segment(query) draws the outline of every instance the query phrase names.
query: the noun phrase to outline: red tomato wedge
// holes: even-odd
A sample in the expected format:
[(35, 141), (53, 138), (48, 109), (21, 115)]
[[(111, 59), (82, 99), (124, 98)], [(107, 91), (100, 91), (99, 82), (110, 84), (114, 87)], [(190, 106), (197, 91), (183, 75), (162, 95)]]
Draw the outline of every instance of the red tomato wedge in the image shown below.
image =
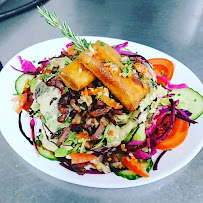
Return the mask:
[[(161, 150), (167, 150), (172, 149), (176, 147), (182, 143), (185, 139), (188, 133), (189, 125), (189, 123), (181, 119), (177, 118), (176, 119), (174, 125), (171, 131), (164, 140), (160, 142), (157, 144), (157, 148)], [(162, 128), (158, 131), (158, 135), (161, 134), (161, 130), (163, 133), (165, 127), (163, 128)], [(167, 118), (165, 122), (166, 124), (167, 120)]]
[(128, 156), (124, 156), (123, 158), (122, 156), (122, 161), (123, 165), (124, 165), (130, 170), (139, 175), (143, 177), (149, 177), (149, 175), (144, 167), (140, 164), (136, 158), (133, 158), (133, 159)]
[(71, 156), (71, 160), (72, 164), (77, 164), (86, 162), (91, 161), (97, 158), (97, 156), (91, 154), (81, 153), (77, 153), (73, 152), (69, 155)]
[[(156, 74), (167, 78), (169, 80), (171, 80), (172, 77), (174, 72), (174, 64), (170, 61), (166, 59), (162, 58), (155, 58), (147, 60), (153, 65), (154, 71)], [(166, 83), (166, 82), (160, 78), (157, 78), (157, 83), (159, 84), (163, 84), (165, 87)]]
[(11, 101), (16, 102), (17, 102), (15, 107), (15, 111), (19, 114), (24, 107), (27, 101), (27, 93), (26, 93), (19, 95), (15, 97), (12, 99), (11, 100)]

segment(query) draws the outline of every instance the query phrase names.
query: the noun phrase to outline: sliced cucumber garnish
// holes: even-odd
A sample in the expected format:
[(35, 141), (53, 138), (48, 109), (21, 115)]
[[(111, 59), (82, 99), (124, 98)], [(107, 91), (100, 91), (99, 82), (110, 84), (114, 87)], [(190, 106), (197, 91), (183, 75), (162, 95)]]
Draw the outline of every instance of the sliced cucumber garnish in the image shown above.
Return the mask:
[(135, 180), (141, 178), (139, 177), (142, 177), (137, 174), (129, 170), (124, 170), (122, 171), (116, 172), (115, 174), (119, 176), (123, 176), (121, 177), (131, 180)]
[[(203, 96), (202, 96), (196, 91), (195, 91), (191, 88), (184, 88), (180, 89), (174, 89), (169, 93), (171, 94), (175, 94), (175, 96), (170, 97), (174, 100), (179, 100), (179, 105), (176, 107), (179, 109), (184, 109), (189, 111), (193, 114), (190, 117), (190, 119), (194, 120), (198, 118), (203, 112)], [(161, 105), (166, 105), (170, 104), (169, 99), (170, 98), (165, 98), (161, 99)]]
[(50, 160), (57, 160), (57, 159), (54, 155), (54, 153), (50, 151), (43, 147), (41, 142), (42, 141), (38, 140), (36, 142), (37, 149), (40, 155)]
[[(121, 177), (131, 180), (135, 180), (141, 178), (141, 176), (137, 174), (130, 170), (124, 170), (114, 173), (119, 176), (123, 176)], [(151, 169), (153, 165), (153, 163), (151, 159), (150, 159), (146, 161), (145, 160), (141, 160), (141, 164), (145, 167), (147, 172), (149, 172)]]
[(25, 89), (29, 87), (29, 83), (31, 79), (32, 80), (34, 77), (33, 75), (23, 74), (22, 75), (18, 77), (15, 83), (15, 87), (16, 91), (18, 94), (22, 94)]

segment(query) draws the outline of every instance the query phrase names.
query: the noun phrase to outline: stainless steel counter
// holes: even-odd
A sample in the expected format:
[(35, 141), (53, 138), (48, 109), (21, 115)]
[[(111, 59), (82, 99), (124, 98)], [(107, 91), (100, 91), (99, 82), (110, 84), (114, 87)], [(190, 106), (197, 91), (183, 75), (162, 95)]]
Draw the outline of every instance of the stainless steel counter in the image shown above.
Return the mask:
[[(203, 61), (203, 0), (162, 1), (160, 0), (155, 1), (147, 0), (127, 0), (123, 1), (117, 0), (85, 0), (81, 1), (77, 0), (50, 0), (45, 4), (48, 10), (56, 12), (59, 18), (66, 20), (74, 32), (80, 35), (88, 35), (110, 37), (124, 39), (147, 45), (162, 51), (172, 56), (180, 61), (193, 71), (203, 83), (203, 71), (202, 67)], [(51, 177), (34, 168), (27, 163), (18, 155), (13, 150), (7, 143), (0, 133), (0, 202), (110, 202), (188, 202), (203, 202), (203, 150), (186, 166), (174, 174), (157, 182), (138, 187), (123, 189), (101, 189), (84, 187), (64, 182)], [(42, 41), (63, 36), (58, 30), (47, 25), (43, 19), (39, 17), (37, 9), (33, 9), (24, 13), (3, 21), (0, 24), (0, 44), (1, 62), (4, 65), (17, 53), (25, 48)]]

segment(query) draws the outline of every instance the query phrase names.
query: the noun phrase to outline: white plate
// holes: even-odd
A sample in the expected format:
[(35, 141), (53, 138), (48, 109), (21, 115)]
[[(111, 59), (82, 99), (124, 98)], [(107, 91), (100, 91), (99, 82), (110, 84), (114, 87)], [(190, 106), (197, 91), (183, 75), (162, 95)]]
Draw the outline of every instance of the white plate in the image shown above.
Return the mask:
[[(115, 175), (116, 174), (95, 175), (87, 174), (81, 176), (62, 167), (56, 162), (48, 160), (42, 157), (38, 157), (34, 149), (22, 135), (19, 130), (18, 125), (18, 115), (14, 112), (12, 103), (10, 100), (15, 92), (15, 80), (21, 74), (10, 67), (10, 64), (17, 68), (20, 68), (20, 64), (16, 56), (20, 55), (23, 59), (40, 61), (45, 57), (50, 57), (59, 55), (61, 50), (69, 41), (65, 38), (60, 38), (43, 42), (30, 47), (22, 51), (15, 56), (5, 65), (0, 75), (0, 87), (1, 95), (0, 103), (1, 121), (0, 123), (1, 131), (7, 141), (14, 150), (26, 161), (38, 169), (49, 175), (64, 181), (86, 186), (104, 188), (122, 188), (143, 185), (159, 180), (175, 172), (184, 166), (194, 158), (201, 149), (203, 144), (203, 137), (201, 132), (203, 131), (203, 116), (198, 119), (199, 124), (191, 125), (188, 135), (183, 144), (169, 152), (166, 153), (159, 163), (157, 171), (150, 171), (150, 178), (142, 178), (134, 181), (125, 179)], [(185, 83), (189, 86), (203, 95), (203, 86), (199, 79), (185, 66), (175, 59), (164, 53), (152, 48), (139, 44), (130, 41), (128, 48), (133, 51), (136, 51), (147, 59), (156, 57), (169, 59), (174, 63), (175, 67), (174, 75), (172, 79), (172, 83)], [(114, 45), (125, 42), (122, 40), (99, 37), (84, 37), (89, 41), (95, 42), (98, 39), (107, 43), (110, 45)], [(27, 133), (28, 136), (30, 132), (29, 125), (24, 124), (24, 129)], [(158, 153), (152, 159), (156, 160)], [(30, 120), (27, 116), (26, 120)]]

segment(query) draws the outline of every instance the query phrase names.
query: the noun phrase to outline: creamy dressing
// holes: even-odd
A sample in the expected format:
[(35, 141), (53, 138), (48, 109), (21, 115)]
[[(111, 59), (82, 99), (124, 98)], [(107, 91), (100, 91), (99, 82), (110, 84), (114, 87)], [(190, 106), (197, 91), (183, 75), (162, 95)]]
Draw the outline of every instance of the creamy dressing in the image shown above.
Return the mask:
[(71, 124), (67, 123), (59, 123), (57, 120), (58, 116), (60, 113), (58, 109), (58, 103), (61, 96), (61, 93), (59, 89), (52, 86), (47, 86), (45, 85), (44, 87), (46, 91), (41, 91), (43, 92), (42, 94), (38, 96), (36, 100), (39, 105), (39, 108), (41, 113), (45, 120), (45, 123), (48, 128), (48, 130), (43, 124), (42, 131), (43, 136), (42, 141), (42, 145), (47, 149), (54, 152), (54, 151), (58, 149), (58, 148), (55, 143), (58, 141), (55, 139), (51, 139), (51, 135), (50, 130), (53, 134), (54, 133), (60, 128), (63, 128), (68, 126)]
[(58, 128), (61, 128), (69, 126), (69, 123), (59, 123), (57, 120), (59, 114), (58, 105), (59, 100), (61, 96), (61, 93), (59, 89), (52, 86), (47, 86), (47, 91), (39, 96), (37, 99), (38, 104), (39, 102), (40, 107), (40, 111), (41, 113), (44, 117), (45, 118), (47, 127), (53, 132), (53, 133), (57, 131)]
[(114, 124), (110, 124), (106, 127), (108, 128), (108, 132), (112, 131), (114, 132), (113, 136), (112, 136), (107, 133), (107, 137), (106, 135), (107, 141), (107, 146), (114, 145), (112, 146), (117, 146), (121, 144), (121, 143), (126, 137), (130, 132), (132, 128), (136, 127), (137, 126), (137, 122), (135, 121), (129, 121), (127, 124), (121, 127), (113, 125)]
[(58, 148), (55, 143), (51, 142), (47, 139), (47, 135), (49, 138), (51, 136), (49, 131), (48, 131), (43, 125), (42, 130), (43, 137), (41, 142), (42, 142), (43, 147), (47, 149), (48, 150), (52, 151), (53, 152), (58, 149)]
[(71, 58), (65, 57), (61, 58), (56, 58), (52, 59), (50, 63), (46, 68), (47, 69), (52, 70), (54, 66), (55, 67), (59, 67), (59, 70), (63, 68), (64, 68), (65, 64), (68, 64), (72, 62), (70, 59)]

